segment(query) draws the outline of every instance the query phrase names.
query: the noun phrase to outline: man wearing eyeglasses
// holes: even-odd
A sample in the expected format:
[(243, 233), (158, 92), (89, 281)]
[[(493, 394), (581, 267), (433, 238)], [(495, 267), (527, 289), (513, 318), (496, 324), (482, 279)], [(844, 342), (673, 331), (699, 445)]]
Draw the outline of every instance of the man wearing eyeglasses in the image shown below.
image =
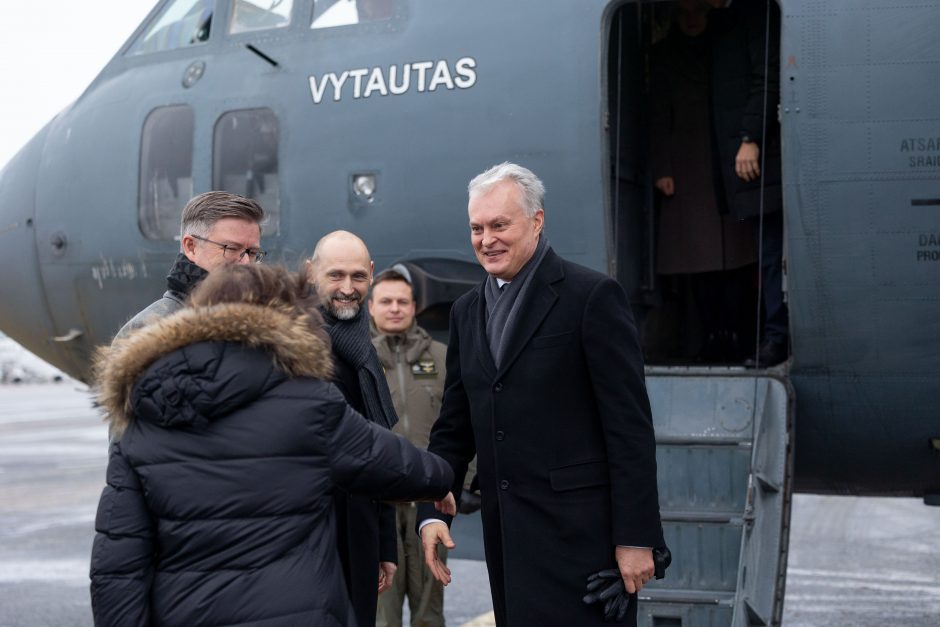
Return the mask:
[(164, 317), (182, 308), (189, 293), (208, 273), (224, 265), (238, 263), (260, 263), (265, 254), (260, 245), (264, 210), (255, 200), (224, 191), (211, 191), (196, 196), (184, 207), (181, 217), (181, 250), (167, 278), (167, 290), (162, 297), (137, 314), (120, 329), (114, 339), (120, 339), (155, 319)]

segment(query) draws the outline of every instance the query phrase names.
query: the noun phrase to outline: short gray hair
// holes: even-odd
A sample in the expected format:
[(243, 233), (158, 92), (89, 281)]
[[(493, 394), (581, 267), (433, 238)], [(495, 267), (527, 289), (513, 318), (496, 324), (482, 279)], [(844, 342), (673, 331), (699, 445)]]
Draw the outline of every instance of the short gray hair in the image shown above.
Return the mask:
[(181, 218), (181, 229), (180, 238), (188, 234), (204, 237), (208, 237), (210, 231), (217, 221), (226, 218), (236, 218), (256, 223), (261, 231), (265, 216), (262, 208), (255, 200), (232, 193), (223, 191), (211, 191), (197, 195), (189, 201), (182, 211)]
[(468, 185), (468, 194), (470, 198), (478, 194), (485, 193), (501, 182), (509, 180), (514, 182), (518, 187), (521, 193), (524, 213), (527, 217), (533, 217), (539, 209), (544, 209), (544, 203), (545, 187), (541, 180), (530, 170), (522, 166), (509, 162), (504, 162), (490, 168), (473, 178)]

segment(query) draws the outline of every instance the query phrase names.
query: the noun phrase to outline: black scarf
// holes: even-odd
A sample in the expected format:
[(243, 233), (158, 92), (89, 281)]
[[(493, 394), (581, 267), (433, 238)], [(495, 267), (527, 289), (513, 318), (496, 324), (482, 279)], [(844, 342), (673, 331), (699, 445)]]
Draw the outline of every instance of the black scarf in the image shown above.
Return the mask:
[(501, 364), (504, 350), (514, 331), (520, 310), (520, 304), (523, 300), (536, 268), (540, 265), (549, 248), (547, 237), (544, 233), (539, 236), (539, 241), (532, 256), (509, 283), (500, 288), (496, 278), (491, 275), (487, 277), (484, 289), (487, 313), (486, 332), (491, 354), (497, 367)]
[(194, 287), (208, 275), (207, 271), (193, 263), (183, 253), (179, 253), (171, 270), (167, 278), (167, 286), (169, 290), (179, 296), (181, 300), (185, 300)]
[(371, 340), (369, 328), (369, 318), (365, 311), (365, 305), (361, 304), (358, 313), (354, 318), (347, 320), (339, 320), (325, 307), (320, 307), (332, 345), (333, 352), (356, 370), (367, 418), (384, 427), (391, 429), (398, 421), (383, 370)]

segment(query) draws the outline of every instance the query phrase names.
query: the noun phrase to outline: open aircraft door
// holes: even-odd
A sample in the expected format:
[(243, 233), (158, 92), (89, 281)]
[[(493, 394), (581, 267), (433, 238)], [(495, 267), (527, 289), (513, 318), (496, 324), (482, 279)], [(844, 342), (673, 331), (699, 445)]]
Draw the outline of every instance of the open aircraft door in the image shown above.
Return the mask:
[(792, 458), (790, 447), (793, 418), (793, 390), (786, 379), (763, 371), (668, 368), (647, 368), (647, 383), (656, 431), (659, 492), (665, 538), (674, 558), (664, 580), (650, 582), (641, 593), (639, 625), (647, 627), (737, 627), (780, 624), (785, 583), (791, 496)]

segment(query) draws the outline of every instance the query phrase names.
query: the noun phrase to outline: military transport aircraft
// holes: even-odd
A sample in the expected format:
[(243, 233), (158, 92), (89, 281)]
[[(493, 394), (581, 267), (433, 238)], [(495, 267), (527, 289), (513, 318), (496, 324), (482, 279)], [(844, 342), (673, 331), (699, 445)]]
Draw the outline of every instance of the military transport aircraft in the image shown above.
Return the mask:
[[(18, 266), (0, 276), (0, 330), (76, 378), (87, 377), (89, 355), (133, 314), (158, 296), (178, 247), (179, 210), (193, 194), (219, 188), (256, 197), (271, 215), (262, 242), (273, 259), (295, 264), (327, 230), (353, 230), (368, 242), (378, 268), (405, 261), (418, 282), (423, 322), (442, 332), (450, 303), (481, 276), (467, 239), (465, 183), (484, 168), (507, 159), (531, 168), (547, 182), (547, 233), (560, 255), (617, 277), (628, 291), (640, 321), (655, 318), (666, 298), (655, 273), (655, 201), (648, 167), (648, 58), (673, 3), (619, 0), (557, 1), (305, 0), (161, 0), (83, 94), (36, 135), (0, 173), (0, 247)], [(940, 4), (902, 0), (780, 0), (780, 128), (792, 358), (780, 367), (765, 371), (652, 358), (646, 374), (657, 427), (662, 512), (675, 561), (666, 580), (650, 587), (640, 620), (647, 625), (776, 624), (782, 607), (791, 490), (847, 494), (919, 496), (931, 505), (940, 502), (940, 417), (933, 394), (940, 388), (940, 48)], [(650, 356), (661, 354), (658, 335), (643, 339)], [(680, 312), (679, 327), (696, 323)]]

